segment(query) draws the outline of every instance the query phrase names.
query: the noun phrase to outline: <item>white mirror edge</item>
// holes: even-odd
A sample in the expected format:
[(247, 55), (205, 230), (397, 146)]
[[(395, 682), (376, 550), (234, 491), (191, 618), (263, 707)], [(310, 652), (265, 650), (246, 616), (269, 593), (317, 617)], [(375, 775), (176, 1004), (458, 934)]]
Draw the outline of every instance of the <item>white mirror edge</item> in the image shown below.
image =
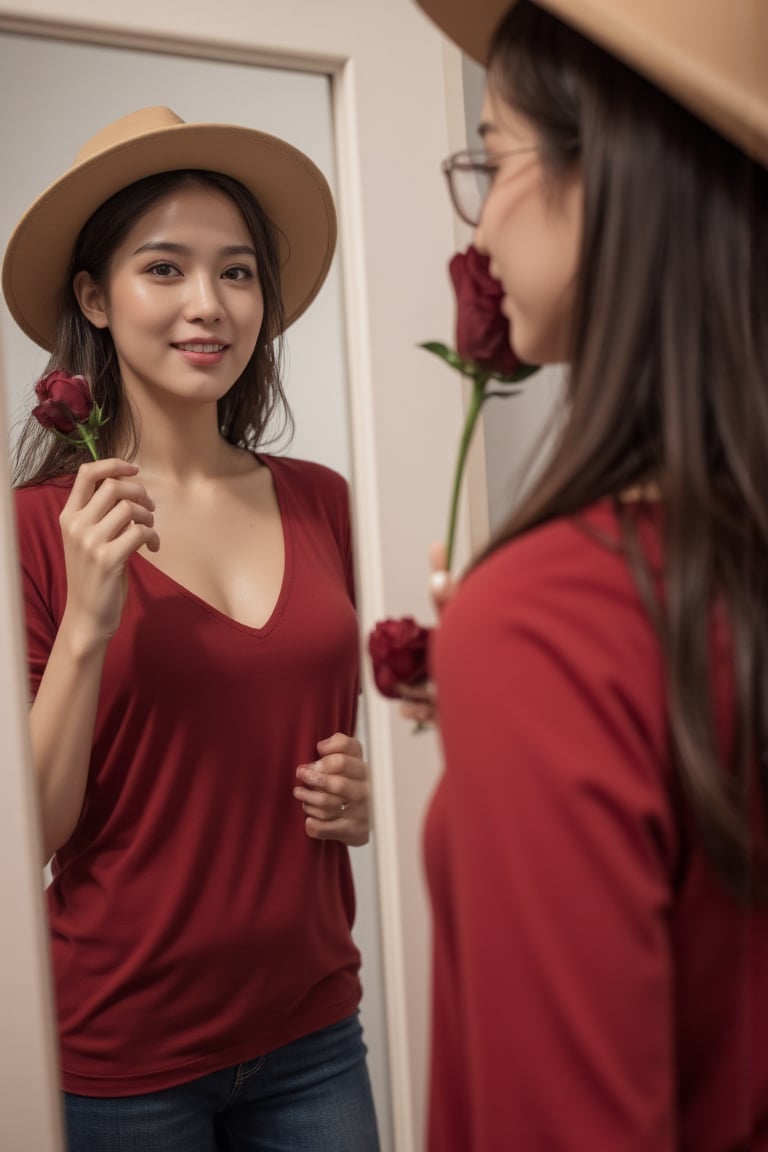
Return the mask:
[[(41, 871), (42, 852), (29, 762), (26, 679), (20, 611), (20, 586), (10, 490), (6, 484), (0, 494), (0, 631), (0, 729), (3, 733), (4, 765), (0, 780), (0, 906), (3, 910), (4, 932), (2, 979), (0, 983), (0, 1017), (3, 1021), (3, 1039), (0, 1043), (0, 1111), (4, 1149), (38, 1148), (47, 1152), (61, 1152), (60, 1115), (56, 1074), (52, 992), (49, 977), (49, 956)], [(4, 383), (0, 359), (0, 435), (3, 445), (8, 441)]]

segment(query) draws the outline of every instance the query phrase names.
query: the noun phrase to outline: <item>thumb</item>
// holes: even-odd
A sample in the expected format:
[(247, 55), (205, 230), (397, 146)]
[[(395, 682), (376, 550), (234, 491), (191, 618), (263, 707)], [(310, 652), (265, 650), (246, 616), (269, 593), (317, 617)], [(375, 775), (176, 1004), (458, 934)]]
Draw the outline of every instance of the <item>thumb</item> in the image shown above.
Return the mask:
[(447, 572), (447, 550), (445, 544), (441, 541), (435, 541), (430, 545), (429, 552), (429, 561), (432, 572)]
[(445, 545), (441, 542), (434, 542), (429, 548), (429, 559), (431, 571), (430, 582), (430, 590), (434, 606), (439, 616), (443, 608), (451, 598), (455, 590), (455, 585), (452, 577), (447, 568), (447, 551)]

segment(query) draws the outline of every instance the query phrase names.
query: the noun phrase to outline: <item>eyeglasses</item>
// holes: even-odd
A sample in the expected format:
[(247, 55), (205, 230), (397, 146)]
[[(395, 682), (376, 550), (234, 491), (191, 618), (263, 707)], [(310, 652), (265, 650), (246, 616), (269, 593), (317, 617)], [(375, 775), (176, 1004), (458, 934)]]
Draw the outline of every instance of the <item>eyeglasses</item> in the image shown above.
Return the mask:
[(464, 151), (456, 153), (442, 162), (441, 168), (447, 180), (451, 200), (459, 217), (472, 227), (476, 227), (479, 222), (483, 206), (500, 165), (500, 161), (510, 156), (538, 151), (536, 144), (511, 150), (490, 158), (484, 150)]

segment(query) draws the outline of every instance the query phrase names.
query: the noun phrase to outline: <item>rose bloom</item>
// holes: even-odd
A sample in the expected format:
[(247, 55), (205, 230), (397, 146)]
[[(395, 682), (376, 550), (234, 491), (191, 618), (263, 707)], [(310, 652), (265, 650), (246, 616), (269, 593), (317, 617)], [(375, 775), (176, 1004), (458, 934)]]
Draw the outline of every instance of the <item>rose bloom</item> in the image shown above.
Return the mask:
[(480, 253), (473, 245), (464, 253), (458, 253), (451, 259), (449, 267), (457, 302), (456, 341), (459, 355), (501, 375), (511, 375), (519, 369), (520, 363), (509, 343), (509, 321), (501, 311), (503, 292), (502, 286), (489, 272), (489, 257)]
[(35, 392), (39, 403), (33, 410), (33, 416), (45, 427), (66, 435), (72, 435), (76, 430), (76, 426), (87, 422), (94, 405), (88, 382), (83, 376), (72, 376), (60, 370), (55, 370), (42, 377), (35, 385)]
[(400, 685), (413, 686), (427, 681), (427, 654), (429, 629), (418, 625), (413, 616), (399, 619), (386, 619), (377, 623), (369, 636), (368, 646), (376, 686), (382, 695), (392, 698), (401, 698)]

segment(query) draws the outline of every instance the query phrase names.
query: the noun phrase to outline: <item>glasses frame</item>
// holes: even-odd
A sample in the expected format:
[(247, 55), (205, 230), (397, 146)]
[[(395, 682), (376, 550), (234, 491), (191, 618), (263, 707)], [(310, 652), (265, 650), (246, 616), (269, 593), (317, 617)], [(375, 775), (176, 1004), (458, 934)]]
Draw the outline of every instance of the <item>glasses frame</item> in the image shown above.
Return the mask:
[(462, 150), (451, 155), (441, 163), (441, 170), (446, 179), (450, 198), (454, 209), (459, 217), (472, 228), (477, 228), (487, 195), (481, 199), (480, 208), (476, 219), (471, 218), (462, 205), (455, 182), (455, 172), (467, 173), (472, 172), (490, 175), (498, 171), (501, 161), (509, 157), (538, 151), (540, 146), (531, 144), (506, 151), (490, 158), (485, 150)]

